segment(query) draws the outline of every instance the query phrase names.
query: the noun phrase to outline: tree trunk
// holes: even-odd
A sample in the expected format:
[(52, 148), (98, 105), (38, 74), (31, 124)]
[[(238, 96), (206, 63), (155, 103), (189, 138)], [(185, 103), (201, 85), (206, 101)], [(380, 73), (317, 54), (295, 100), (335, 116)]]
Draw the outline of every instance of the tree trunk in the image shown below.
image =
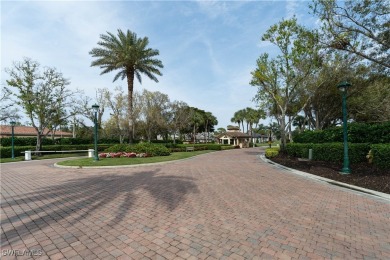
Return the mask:
[(130, 144), (133, 143), (134, 135), (133, 137), (134, 132), (133, 125), (133, 94), (134, 74), (134, 69), (132, 68), (127, 68), (127, 73), (128, 93), (128, 102), (129, 130), (130, 130), (129, 137), (129, 142)]
[(151, 128), (149, 125), (147, 131), (148, 139), (148, 143), (151, 143)]
[(320, 130), (319, 118), (319, 114), (317, 110), (315, 112), (316, 122), (315, 122), (316, 124), (315, 128), (316, 130)]
[[(207, 120), (205, 126), (205, 130), (207, 133), (207, 128), (208, 122)], [(207, 139), (206, 141), (207, 137), (206, 139), (206, 134), (204, 134), (204, 142), (207, 143)]]
[(194, 124), (193, 135), (193, 142), (195, 145), (196, 141), (196, 124)]
[(281, 140), (281, 145), (280, 149), (283, 153), (285, 151), (286, 147), (286, 139), (285, 122), (285, 115), (283, 112), (280, 118), (280, 124)]
[[(40, 133), (38, 133), (37, 136), (36, 151), (41, 151), (42, 149), (42, 134)], [(40, 153), (34, 153), (39, 156), (42, 154)]]

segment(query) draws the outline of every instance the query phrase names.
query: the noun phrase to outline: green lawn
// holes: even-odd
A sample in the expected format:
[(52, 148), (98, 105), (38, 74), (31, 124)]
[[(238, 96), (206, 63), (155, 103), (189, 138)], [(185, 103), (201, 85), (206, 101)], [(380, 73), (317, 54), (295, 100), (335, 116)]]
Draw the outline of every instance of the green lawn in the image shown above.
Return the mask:
[(58, 165), (69, 166), (77, 166), (81, 167), (88, 166), (106, 166), (129, 165), (133, 165), (149, 163), (165, 162), (168, 161), (183, 159), (191, 157), (197, 155), (213, 152), (212, 150), (201, 150), (203, 151), (183, 152), (178, 152), (172, 153), (168, 156), (161, 156), (142, 158), (100, 158), (99, 161), (95, 161), (91, 158), (76, 159), (64, 161), (57, 163)]

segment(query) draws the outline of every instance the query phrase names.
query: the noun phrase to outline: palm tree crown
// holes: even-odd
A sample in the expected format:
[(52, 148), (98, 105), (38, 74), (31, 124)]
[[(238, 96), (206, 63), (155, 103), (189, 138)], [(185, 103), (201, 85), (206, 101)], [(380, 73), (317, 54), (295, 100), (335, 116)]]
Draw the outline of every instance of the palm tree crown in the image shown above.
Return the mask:
[(88, 53), (97, 60), (92, 61), (91, 66), (99, 66), (102, 70), (101, 74), (109, 73), (115, 70), (120, 70), (115, 76), (113, 81), (115, 81), (119, 78), (123, 79), (127, 78), (128, 90), (128, 106), (130, 131), (132, 131), (132, 126), (131, 117), (133, 104), (132, 100), (134, 79), (135, 76), (141, 84), (141, 74), (144, 74), (153, 81), (158, 82), (156, 75), (161, 76), (162, 74), (159, 69), (164, 67), (161, 61), (155, 57), (159, 55), (159, 50), (148, 48), (149, 41), (147, 37), (142, 38), (138, 38), (137, 35), (129, 30), (125, 34), (122, 30), (118, 29), (118, 34), (117, 36), (109, 32), (100, 36), (101, 41), (98, 42), (99, 47), (93, 49)]
[(108, 73), (115, 70), (119, 70), (113, 81), (115, 81), (119, 78), (123, 79), (131, 77), (130, 73), (136, 76), (140, 83), (142, 82), (141, 77), (141, 73), (146, 75), (157, 83), (159, 81), (155, 75), (162, 75), (158, 68), (163, 68), (163, 64), (160, 60), (153, 58), (159, 54), (159, 51), (155, 49), (147, 48), (149, 41), (147, 37), (141, 38), (137, 38), (137, 34), (127, 30), (126, 35), (122, 30), (118, 29), (118, 37), (108, 31), (106, 36), (105, 34), (100, 35), (101, 41), (97, 42), (100, 48), (93, 48), (90, 52), (91, 56), (98, 58), (91, 63), (91, 66), (99, 66), (104, 70), (100, 73), (103, 74)]

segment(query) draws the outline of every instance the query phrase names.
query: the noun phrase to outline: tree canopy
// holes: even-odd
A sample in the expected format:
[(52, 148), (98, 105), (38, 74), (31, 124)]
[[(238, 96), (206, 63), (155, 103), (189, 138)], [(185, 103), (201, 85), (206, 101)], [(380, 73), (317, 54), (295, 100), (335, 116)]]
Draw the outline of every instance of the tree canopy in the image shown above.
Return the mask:
[(388, 0), (350, 0), (346, 1), (326, 0), (314, 0), (311, 8), (314, 14), (319, 17), (322, 23), (321, 34), (321, 40), (325, 47), (343, 51), (356, 55), (385, 68), (390, 69), (390, 5)]

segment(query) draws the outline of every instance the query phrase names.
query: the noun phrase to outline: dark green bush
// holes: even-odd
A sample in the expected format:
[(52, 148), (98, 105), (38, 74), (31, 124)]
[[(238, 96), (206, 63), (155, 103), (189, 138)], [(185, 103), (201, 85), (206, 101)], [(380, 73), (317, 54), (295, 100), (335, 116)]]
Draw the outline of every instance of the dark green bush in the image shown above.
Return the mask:
[[(90, 144), (94, 143), (92, 139), (82, 138), (58, 138), (53, 140), (52, 138), (48, 137), (44, 138), (42, 138), (42, 145), (73, 145)], [(17, 146), (35, 146), (37, 141), (36, 137), (15, 137), (14, 140), (14, 145)], [(11, 146), (11, 137), (7, 138), (1, 138), (0, 141), (1, 146)], [(108, 141), (104, 139), (99, 139), (99, 143), (109, 143), (111, 142), (106, 142)]]
[[(55, 140), (57, 144), (66, 145), (75, 145), (92, 144), (93, 142), (93, 140), (88, 138), (60, 138)], [(99, 143), (104, 143), (106, 142), (101, 142), (103, 141), (99, 139)]]
[[(383, 123), (377, 124), (353, 123), (348, 124), (348, 141), (352, 143), (371, 143), (375, 144), (384, 143), (390, 143), (390, 122)], [(322, 143), (343, 142), (343, 129), (341, 126), (337, 126), (317, 131), (305, 131), (299, 134), (294, 137), (294, 143)]]
[[(23, 152), (27, 150), (35, 150), (35, 146), (15, 146), (14, 149), (14, 156), (16, 157), (20, 156), (24, 156)], [(3, 158), (11, 158), (12, 156), (12, 152), (11, 147), (1, 147), (0, 150), (0, 157)]]
[[(36, 137), (28, 137), (22, 138), (24, 137), (14, 137), (14, 146), (35, 146), (37, 141)], [(0, 141), (1, 146), (11, 146), (12, 144), (12, 138), (10, 137), (6, 137), (8, 138), (1, 138)], [(42, 141), (42, 145), (53, 145), (54, 143), (54, 141), (50, 138), (43, 138)]]
[(235, 149), (239, 149), (240, 147), (239, 146), (225, 145), (221, 145), (221, 150), (226, 150)]
[[(339, 162), (343, 162), (344, 151), (344, 147), (343, 143), (333, 143), (311, 144), (303, 144), (291, 143), (286, 145), (286, 150), (288, 155), (294, 157), (308, 158), (308, 152), (310, 148), (313, 149), (313, 160), (324, 161)], [(362, 162), (366, 161), (366, 156), (370, 148), (370, 144), (357, 144), (349, 143), (348, 148), (349, 158), (351, 163), (355, 163)]]
[(207, 146), (207, 150), (222, 150), (222, 149), (221, 145), (217, 144), (208, 144)]
[[(194, 147), (195, 152), (196, 151), (205, 150), (222, 150), (222, 146), (224, 146), (224, 145), (209, 143), (207, 144), (178, 144), (174, 146), (176, 147), (171, 148), (172, 153), (173, 152), (177, 152), (186, 151), (186, 147)], [(229, 145), (228, 145), (229, 147), (231, 146)]]
[[(150, 142), (157, 144), (169, 145), (173, 144), (173, 140), (153, 140)], [(179, 140), (176, 140), (175, 143), (178, 144), (182, 144), (183, 142)]]
[(113, 153), (120, 152), (132, 152), (132, 146), (128, 144), (118, 144), (111, 146), (104, 150), (104, 152), (115, 152)]
[(290, 143), (286, 145), (286, 150), (288, 155), (293, 157), (308, 158), (308, 152), (310, 148), (313, 148), (313, 144), (309, 143), (308, 144), (294, 143)]
[(375, 145), (371, 145), (371, 147), (373, 154), (373, 164), (381, 168), (385, 168), (390, 169), (390, 144), (373, 144)]

